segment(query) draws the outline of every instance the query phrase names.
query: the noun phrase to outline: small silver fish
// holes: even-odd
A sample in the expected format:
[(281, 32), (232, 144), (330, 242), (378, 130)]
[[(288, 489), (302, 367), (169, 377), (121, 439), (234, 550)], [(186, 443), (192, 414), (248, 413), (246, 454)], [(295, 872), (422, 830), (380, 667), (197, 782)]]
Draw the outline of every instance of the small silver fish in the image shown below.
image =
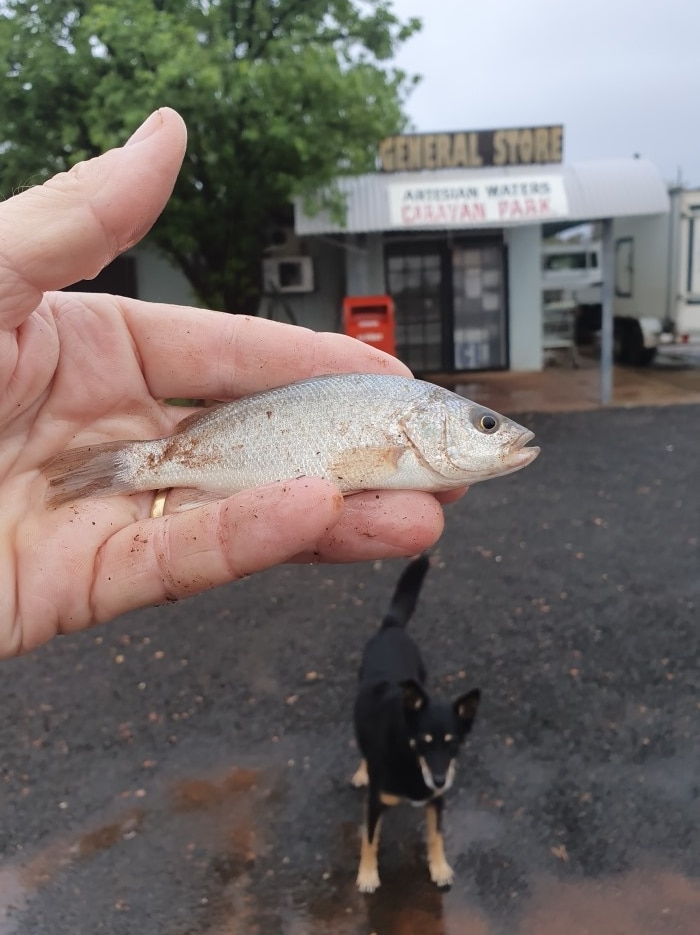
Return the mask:
[(344, 494), (365, 490), (390, 489), (444, 491), (514, 472), (532, 462), (540, 452), (538, 447), (525, 447), (535, 435), (515, 422), (441, 387), (406, 377), (353, 373), (320, 376), (264, 391), (184, 418), (173, 436), (154, 440), (111, 442), (74, 449), (57, 455), (42, 466), (49, 483), (46, 498), (53, 507), (78, 499), (168, 488), (188, 488), (189, 495), (177, 507), (181, 510), (246, 489), (303, 476), (319, 476), (333, 481)]

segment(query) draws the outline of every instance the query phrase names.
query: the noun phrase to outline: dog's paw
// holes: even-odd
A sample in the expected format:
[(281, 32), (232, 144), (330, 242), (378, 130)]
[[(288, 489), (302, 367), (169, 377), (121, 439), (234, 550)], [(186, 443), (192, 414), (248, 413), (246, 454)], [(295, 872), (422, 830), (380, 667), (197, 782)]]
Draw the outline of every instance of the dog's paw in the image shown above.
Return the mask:
[(430, 864), (429, 869), (431, 880), (439, 887), (444, 887), (451, 886), (454, 880), (454, 874), (452, 869), (447, 862), (444, 860), (440, 862), (436, 861)]
[(351, 783), (353, 787), (358, 788), (366, 787), (369, 783), (369, 779), (365, 761), (363, 760), (358, 767), (351, 779)]
[(370, 894), (375, 892), (380, 885), (380, 881), (378, 872), (376, 868), (365, 869), (361, 868), (358, 873), (356, 882), (358, 890), (362, 893)]

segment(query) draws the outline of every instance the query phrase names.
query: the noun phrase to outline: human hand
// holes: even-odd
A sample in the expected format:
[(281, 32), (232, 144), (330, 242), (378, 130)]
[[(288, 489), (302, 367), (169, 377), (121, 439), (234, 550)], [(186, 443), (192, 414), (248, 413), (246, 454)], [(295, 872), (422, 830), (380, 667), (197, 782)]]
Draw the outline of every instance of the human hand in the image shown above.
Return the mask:
[(153, 493), (88, 500), (50, 510), (44, 503), (46, 484), (38, 465), (65, 448), (116, 439), (160, 437), (171, 434), (184, 412), (158, 401), (170, 397), (228, 399), (323, 372), (350, 371), (408, 373), (400, 362), (341, 335), (317, 333), (269, 321), (103, 295), (53, 291), (94, 275), (146, 233), (169, 198), (184, 154), (186, 130), (174, 110), (156, 111), (126, 144), (0, 204), (0, 657), (32, 649), (55, 635), (76, 631), (142, 606), (176, 600), (289, 560), (343, 562), (414, 554), (431, 545), (442, 532), (442, 511), (437, 497), (415, 492), (364, 493), (343, 499), (333, 484), (311, 477), (252, 490), (188, 511), (151, 519)]

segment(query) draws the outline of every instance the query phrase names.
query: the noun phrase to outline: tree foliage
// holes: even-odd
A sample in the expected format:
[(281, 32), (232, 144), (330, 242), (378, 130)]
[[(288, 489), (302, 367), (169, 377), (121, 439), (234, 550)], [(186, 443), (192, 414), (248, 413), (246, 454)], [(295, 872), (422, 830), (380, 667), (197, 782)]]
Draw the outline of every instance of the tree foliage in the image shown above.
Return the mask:
[(3, 196), (122, 142), (153, 108), (173, 105), (187, 121), (189, 137), (187, 155), (172, 200), (151, 234), (152, 241), (183, 271), (201, 302), (224, 309), (255, 311), (259, 294), (259, 262), (266, 223), (290, 199), (327, 189), (331, 203), (333, 178), (373, 169), (378, 140), (406, 128), (403, 105), (414, 80), (391, 65), (397, 47), (419, 28), (418, 20), (401, 23), (391, 10), (391, 0), (120, 0), (6, 0), (0, 7), (0, 58), (5, 72), (0, 101), (0, 192)]

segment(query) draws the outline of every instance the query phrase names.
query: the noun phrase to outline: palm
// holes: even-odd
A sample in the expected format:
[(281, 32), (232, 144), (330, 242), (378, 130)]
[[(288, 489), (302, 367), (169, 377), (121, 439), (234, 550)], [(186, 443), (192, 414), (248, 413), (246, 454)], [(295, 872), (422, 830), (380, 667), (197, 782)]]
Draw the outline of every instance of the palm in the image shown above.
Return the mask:
[(19, 653), (61, 632), (71, 632), (139, 607), (180, 598), (289, 560), (353, 561), (416, 553), (434, 542), (442, 528), (442, 510), (433, 496), (396, 491), (342, 499), (334, 486), (320, 479), (307, 478), (250, 491), (188, 511), (151, 519), (152, 494), (85, 500), (49, 510), (45, 502), (46, 481), (39, 469), (44, 461), (67, 448), (109, 440), (159, 437), (171, 433), (182, 412), (157, 402), (166, 397), (233, 398), (323, 372), (358, 371), (405, 373), (403, 366), (351, 339), (315, 333), (271, 322), (105, 296), (52, 291), (95, 274), (114, 257), (140, 240), (166, 203), (184, 153), (185, 129), (177, 113), (164, 109), (151, 116), (126, 145), (0, 204), (0, 409), (0, 656)]
[(15, 359), (14, 377), (4, 389), (0, 411), (2, 464), (0, 468), (0, 501), (12, 541), (29, 545), (15, 549), (9, 565), (0, 568), (2, 594), (12, 595), (14, 577), (29, 585), (20, 592), (15, 609), (16, 627), (38, 616), (47, 633), (80, 628), (112, 611), (92, 607), (96, 558), (110, 538), (139, 519), (147, 517), (151, 499), (148, 495), (88, 501), (58, 510), (46, 510), (43, 499), (45, 485), (36, 467), (66, 447), (121, 437), (155, 437), (169, 432), (179, 416), (156, 402), (149, 391), (127, 324), (116, 302), (109, 297), (91, 296), (89, 306), (76, 294), (47, 295), (38, 311), (21, 327), (19, 334), (2, 335)]

